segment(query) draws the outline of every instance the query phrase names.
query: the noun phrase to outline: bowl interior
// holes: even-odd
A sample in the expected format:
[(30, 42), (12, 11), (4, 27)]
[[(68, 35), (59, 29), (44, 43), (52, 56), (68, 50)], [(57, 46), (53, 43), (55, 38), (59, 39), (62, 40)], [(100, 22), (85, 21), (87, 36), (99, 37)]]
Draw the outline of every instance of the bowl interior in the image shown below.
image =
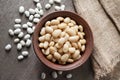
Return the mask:
[[(39, 59), (46, 65), (51, 68), (56, 70), (60, 70), (64, 71), (69, 70), (76, 68), (81, 65), (87, 60), (91, 53), (93, 48), (93, 38), (91, 30), (89, 26), (85, 20), (81, 17), (75, 13), (67, 11), (56, 11), (58, 12), (54, 12), (47, 15), (41, 18), (40, 22), (37, 24), (35, 31), (33, 35), (33, 44), (34, 50)], [(38, 45), (39, 44), (38, 37), (40, 36), (39, 34), (42, 27), (44, 27), (45, 22), (53, 19), (59, 16), (65, 17), (69, 17), (77, 22), (77, 24), (81, 24), (83, 26), (85, 34), (86, 44), (86, 48), (83, 54), (82, 55), (82, 56), (79, 60), (74, 62), (70, 64), (64, 65), (56, 64), (46, 59), (44, 55), (43, 55), (41, 50)]]

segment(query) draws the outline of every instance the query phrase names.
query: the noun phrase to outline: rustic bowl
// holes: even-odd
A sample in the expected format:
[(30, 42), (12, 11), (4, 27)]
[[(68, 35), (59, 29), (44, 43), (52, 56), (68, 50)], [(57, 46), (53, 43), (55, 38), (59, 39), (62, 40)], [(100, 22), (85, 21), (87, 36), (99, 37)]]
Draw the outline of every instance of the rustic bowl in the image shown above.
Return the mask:
[[(67, 70), (71, 70), (76, 68), (80, 66), (88, 59), (91, 54), (93, 47), (93, 36), (90, 28), (86, 21), (81, 17), (77, 14), (69, 11), (56, 11), (58, 12), (53, 12), (47, 15), (42, 17), (40, 21), (36, 26), (36, 28), (33, 35), (33, 44), (34, 50), (37, 56), (44, 64), (53, 69), (58, 70), (66, 71)], [(44, 26), (45, 22), (55, 18), (59, 16), (65, 17), (69, 17), (77, 22), (77, 24), (81, 24), (83, 26), (85, 34), (86, 44), (86, 48), (80, 59), (70, 64), (63, 65), (54, 63), (50, 61), (47, 59), (46, 58), (42, 53), (42, 52), (38, 45), (39, 45), (38, 37), (40, 36), (40, 31), (43, 26)]]

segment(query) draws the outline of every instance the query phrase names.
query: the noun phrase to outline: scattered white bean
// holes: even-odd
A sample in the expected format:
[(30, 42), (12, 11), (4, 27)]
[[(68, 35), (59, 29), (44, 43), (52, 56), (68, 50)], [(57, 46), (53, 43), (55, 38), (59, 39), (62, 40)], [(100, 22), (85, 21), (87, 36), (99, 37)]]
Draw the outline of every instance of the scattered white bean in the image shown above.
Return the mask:
[(45, 9), (49, 9), (51, 6), (48, 2), (45, 6)]
[(26, 41), (22, 40), (20, 42), (22, 46), (25, 46), (25, 42)]
[(26, 34), (24, 37), (25, 41), (26, 40), (30, 38), (30, 34)]
[(29, 11), (25, 11), (24, 13), (26, 17), (29, 17), (30, 16), (30, 12)]
[(32, 21), (34, 17), (35, 16), (31, 15), (29, 17), (29, 21)]
[(46, 75), (43, 71), (41, 74), (41, 79), (45, 79), (46, 77)]
[(31, 28), (27, 28), (27, 32), (28, 34), (32, 34), (33, 33), (33, 29)]
[(27, 51), (22, 51), (22, 55), (26, 57), (27, 56), (29, 55), (29, 52)]
[(40, 1), (38, 0), (34, 0), (35, 3), (38, 3)]
[(17, 50), (21, 50), (22, 48), (22, 46), (19, 42), (17, 45)]
[(29, 22), (27, 22), (27, 25), (31, 27), (33, 26), (33, 23)]
[(10, 36), (14, 36), (14, 31), (11, 29), (9, 29), (8, 32)]
[(53, 71), (55, 72), (52, 72), (52, 77), (55, 79), (58, 77), (57, 72)]
[(61, 9), (61, 7), (60, 6), (56, 6), (54, 7), (56, 11), (60, 11)]
[(41, 3), (37, 3), (36, 5), (38, 9), (42, 9), (42, 7)]
[(11, 44), (7, 44), (5, 47), (6, 52), (7, 51), (11, 50), (12, 47)]
[(41, 9), (39, 12), (39, 13), (41, 16), (44, 15), (44, 11)]
[(14, 41), (14, 43), (17, 43), (21, 40), (19, 38), (15, 38)]
[(20, 55), (16, 58), (19, 60), (23, 60), (24, 58), (24, 56), (22, 55)]
[(21, 23), (21, 19), (15, 19), (15, 23), (19, 23), (17, 24)]
[(72, 78), (72, 74), (67, 74), (66, 77), (67, 78), (69, 79)]
[(18, 28), (14, 30), (14, 34), (18, 34), (22, 31), (20, 30), (22, 29)]
[(65, 5), (61, 5), (61, 7), (60, 7), (62, 11), (65, 10)]
[(49, 0), (49, 3), (52, 4), (54, 3), (54, 0)]
[(37, 8), (35, 8), (35, 13), (38, 14), (39, 13), (39, 9)]
[(31, 45), (32, 41), (29, 39), (27, 39), (26, 44), (25, 43), (26, 47), (29, 47)]
[(41, 19), (35, 18), (33, 20), (34, 23), (38, 23), (40, 20)]
[(22, 38), (24, 35), (23, 31), (22, 33), (21, 31), (18, 35), (19, 38)]
[(19, 13), (24, 13), (24, 8), (25, 7), (21, 6), (19, 8)]
[(35, 10), (31, 8), (29, 10), (30, 14), (35, 14)]
[(36, 18), (40, 18), (40, 14), (35, 14), (34, 17)]
[(21, 28), (21, 24), (16, 24), (15, 23), (14, 28)]
[(24, 24), (23, 23), (22, 28), (27, 29), (28, 27), (28, 25), (27, 24)]

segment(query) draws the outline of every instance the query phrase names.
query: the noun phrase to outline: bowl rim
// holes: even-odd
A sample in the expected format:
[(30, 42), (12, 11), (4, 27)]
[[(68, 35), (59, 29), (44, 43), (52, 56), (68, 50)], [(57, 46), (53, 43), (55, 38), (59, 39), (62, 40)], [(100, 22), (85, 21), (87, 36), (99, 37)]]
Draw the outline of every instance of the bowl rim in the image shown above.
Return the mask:
[[(60, 70), (65, 71), (74, 69), (80, 66), (87, 61), (91, 54), (92, 54), (93, 46), (94, 45), (93, 42), (94, 42), (93, 37), (92, 30), (91, 30), (89, 25), (88, 24), (81, 16), (76, 13), (69, 11), (53, 11), (55, 12), (51, 12), (42, 17), (35, 27), (36, 27), (32, 37), (33, 47), (35, 53), (39, 60), (47, 66), (55, 70)], [(86, 25), (89, 30), (91, 43), (90, 42), (91, 46), (89, 50), (89, 52), (86, 56), (86, 54), (83, 54), (81, 58), (78, 60), (68, 65), (66, 65), (56, 64), (50, 61), (46, 58), (45, 57), (43, 54), (41, 54), (42, 52), (39, 48), (39, 50), (41, 53), (38, 53), (38, 48), (37, 50), (38, 47), (35, 45), (37, 44), (36, 39), (38, 40), (38, 38), (36, 38), (36, 35), (38, 28), (42, 28), (42, 26), (39, 27), (40, 24), (42, 20), (46, 18), (46, 17), (57, 13), (70, 13), (71, 15), (75, 15), (82, 19), (83, 21), (83, 23), (84, 21)], [(73, 65), (74, 64), (76, 65)]]

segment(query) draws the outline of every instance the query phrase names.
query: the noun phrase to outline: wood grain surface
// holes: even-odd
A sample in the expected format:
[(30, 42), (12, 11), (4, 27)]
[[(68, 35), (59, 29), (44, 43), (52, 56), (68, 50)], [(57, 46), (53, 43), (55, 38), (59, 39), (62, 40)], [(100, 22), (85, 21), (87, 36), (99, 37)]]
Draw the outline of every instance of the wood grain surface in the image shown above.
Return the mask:
[[(14, 23), (14, 19), (19, 18), (23, 19), (22, 20), (22, 23), (26, 23), (28, 21), (23, 14), (23, 16), (21, 16), (19, 15), (18, 10), (19, 6), (23, 5), (27, 11), (30, 8), (35, 8), (35, 6), (32, 0), (0, 0), (0, 80), (41, 80), (40, 76), (42, 72), (45, 72), (47, 74), (47, 78), (44, 80), (54, 80), (52, 77), (51, 76), (51, 72), (55, 70), (53, 70), (47, 67), (39, 61), (35, 54), (34, 53), (32, 44), (31, 47), (29, 49), (25, 48), (22, 50), (27, 50), (31, 53), (30, 54), (27, 58), (22, 61), (18, 61), (17, 58), (17, 56), (22, 52), (16, 50), (16, 46), (13, 42), (13, 41), (15, 37), (11, 38), (8, 34), (8, 29), (13, 29)], [(73, 75), (74, 76), (70, 79), (69, 80), (93, 80), (93, 72), (91, 67), (90, 58), (85, 64), (78, 68), (73, 70), (64, 72), (63, 75), (58, 76), (58, 78), (56, 79), (55, 80), (68, 80), (64, 76), (68, 73), (72, 73)], [(62, 0), (62, 4), (65, 4), (66, 6), (66, 10), (73, 11), (74, 13), (74, 9), (73, 5), (72, 0)], [(10, 52), (6, 52), (4, 49), (5, 45), (9, 43), (12, 44), (12, 50)], [(42, 3), (42, 7), (43, 6), (49, 1), (47, 0), (40, 0), (40, 2)], [(55, 10), (54, 9), (53, 6), (51, 9), (47, 11), (44, 8), (46, 14)]]

